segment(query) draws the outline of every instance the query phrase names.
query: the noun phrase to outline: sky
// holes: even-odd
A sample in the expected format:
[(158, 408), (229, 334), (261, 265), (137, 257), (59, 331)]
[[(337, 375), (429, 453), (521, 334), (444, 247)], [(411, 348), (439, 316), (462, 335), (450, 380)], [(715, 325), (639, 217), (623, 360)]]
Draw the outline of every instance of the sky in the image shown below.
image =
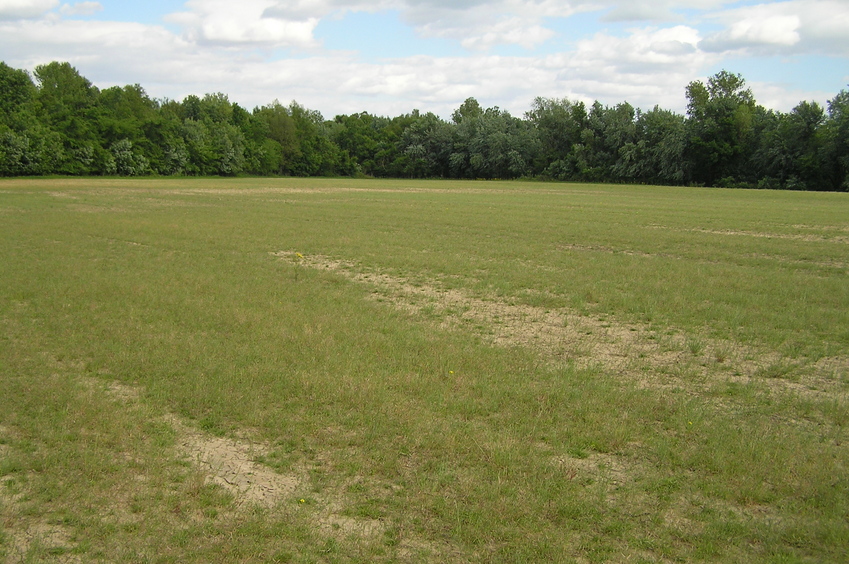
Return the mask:
[(467, 97), (522, 117), (537, 96), (614, 105), (625, 101), (645, 110), (658, 106), (684, 114), (686, 107), (685, 87), (693, 80), (704, 80), (723, 69), (744, 76), (758, 103), (786, 113), (801, 101), (816, 101), (822, 105), (849, 86), (849, 0), (728, 1), (718, 0), (495, 0), (288, 0), (142, 0), (124, 1), (0, 0), (0, 60), (13, 67), (32, 71), (38, 64), (66, 60), (99, 88), (139, 83), (152, 98), (181, 100), (189, 94), (222, 93), (249, 110), (278, 100), (285, 105), (293, 100), (327, 117), (364, 111), (389, 116), (427, 110), (447, 118)]

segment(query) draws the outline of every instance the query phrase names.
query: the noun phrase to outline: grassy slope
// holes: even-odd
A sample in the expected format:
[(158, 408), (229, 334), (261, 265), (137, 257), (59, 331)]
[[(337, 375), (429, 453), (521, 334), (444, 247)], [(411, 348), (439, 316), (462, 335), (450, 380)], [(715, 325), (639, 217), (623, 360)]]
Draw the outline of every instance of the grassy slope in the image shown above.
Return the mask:
[[(849, 201), (842, 195), (583, 185), (320, 180), (196, 180), (148, 181), (4, 181), (0, 186), (0, 388), (1, 550), (10, 561), (68, 558), (138, 561), (347, 561), (452, 559), (487, 561), (582, 560), (838, 561), (849, 551), (845, 361), (849, 347)], [(487, 299), (572, 311), (621, 323), (642, 323), (661, 336), (677, 331), (693, 341), (717, 339), (782, 354), (756, 378), (736, 379), (726, 366), (707, 384), (673, 372), (670, 386), (647, 387), (612, 368), (552, 364), (533, 349), (492, 347), (475, 332), (439, 330), (434, 323), (367, 298), (371, 289), (340, 276), (270, 255), (277, 250), (327, 256), (423, 284), (433, 281)], [(273, 446), (265, 462), (302, 477), (299, 488), (272, 509), (246, 509), (219, 487), (208, 485), (175, 449), (174, 430), (160, 417), (172, 412), (212, 435), (245, 435)], [(381, 523), (376, 535), (321, 522), (329, 509), (349, 519)], [(839, 394), (814, 394), (772, 381), (794, 383), (813, 370)], [(141, 391), (138, 401), (116, 400), (102, 388), (115, 380)], [(826, 374), (817, 362), (837, 358)]]

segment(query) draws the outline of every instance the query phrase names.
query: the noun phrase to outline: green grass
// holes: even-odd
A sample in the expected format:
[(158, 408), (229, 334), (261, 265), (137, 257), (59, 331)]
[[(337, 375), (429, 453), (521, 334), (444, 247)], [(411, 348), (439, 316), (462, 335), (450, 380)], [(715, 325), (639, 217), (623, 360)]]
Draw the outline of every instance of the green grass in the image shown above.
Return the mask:
[[(11, 562), (80, 560), (141, 562), (610, 561), (840, 562), (849, 551), (849, 485), (846, 450), (849, 379), (849, 200), (846, 195), (572, 184), (295, 179), (71, 180), (0, 181), (0, 556)], [(267, 446), (256, 461), (296, 481), (269, 505), (254, 505), (208, 478), (169, 413), (202, 436)], [(557, 313), (561, 342), (535, 341), (510, 320), (511, 311), (528, 315), (527, 328), (548, 327), (532, 320)]]

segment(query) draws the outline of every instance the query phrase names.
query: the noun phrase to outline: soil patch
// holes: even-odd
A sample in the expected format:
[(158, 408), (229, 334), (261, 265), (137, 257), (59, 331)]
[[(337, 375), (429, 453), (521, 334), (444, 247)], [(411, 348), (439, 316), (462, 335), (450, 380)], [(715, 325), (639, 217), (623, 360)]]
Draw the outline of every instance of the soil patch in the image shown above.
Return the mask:
[[(212, 436), (192, 427), (173, 414), (167, 414), (162, 418), (175, 430), (177, 447), (181, 456), (188, 458), (202, 472), (207, 482), (217, 484), (232, 494), (237, 506), (244, 504), (254, 504), (270, 508), (293, 493), (302, 484), (299, 476), (279, 474), (269, 467), (256, 461), (258, 457), (268, 454), (270, 448), (263, 443), (233, 438)], [(124, 404), (139, 401), (139, 389), (112, 381), (105, 384), (106, 392), (117, 402)], [(103, 381), (90, 380), (92, 386), (104, 386)]]
[(682, 229), (664, 226), (656, 225), (650, 227), (656, 229), (665, 229), (679, 231), (685, 231), (703, 233), (716, 235), (743, 236), (758, 238), (777, 239), (796, 240), (810, 242), (828, 242), (844, 244), (849, 244), (849, 237), (840, 235), (837, 235), (829, 237), (821, 235), (811, 234), (796, 234), (760, 232), (733, 230), (716, 230), (700, 228), (696, 228)]
[(177, 444), (181, 452), (195, 463), (198, 468), (206, 475), (209, 482), (217, 484), (232, 494), (238, 505), (246, 503), (272, 507), (282, 499), (292, 495), (302, 481), (298, 476), (279, 474), (265, 465), (255, 462), (257, 457), (267, 454), (269, 450), (266, 445), (222, 437), (210, 436), (186, 425), (175, 416), (170, 415), (165, 418), (177, 433)]
[[(363, 269), (353, 262), (319, 255), (306, 256), (292, 251), (280, 251), (272, 254), (301, 267), (333, 272), (373, 289), (372, 297), (417, 316), (436, 316), (441, 328), (471, 331), (499, 346), (529, 348), (554, 365), (571, 365), (581, 369), (597, 367), (624, 377), (640, 386), (656, 388), (681, 387), (705, 390), (720, 381), (743, 383), (756, 381), (777, 392), (787, 392), (820, 398), (849, 398), (845, 377), (835, 377), (835, 373), (845, 374), (846, 358), (822, 359), (817, 364), (805, 366), (801, 360), (792, 361), (773, 351), (766, 351), (732, 342), (685, 334), (674, 330), (660, 332), (643, 324), (623, 322), (610, 316), (587, 316), (566, 308), (546, 309), (490, 296), (476, 296), (467, 291), (443, 287), (437, 279), (424, 283), (374, 270)], [(783, 367), (779, 376), (773, 376), (777, 367)]]

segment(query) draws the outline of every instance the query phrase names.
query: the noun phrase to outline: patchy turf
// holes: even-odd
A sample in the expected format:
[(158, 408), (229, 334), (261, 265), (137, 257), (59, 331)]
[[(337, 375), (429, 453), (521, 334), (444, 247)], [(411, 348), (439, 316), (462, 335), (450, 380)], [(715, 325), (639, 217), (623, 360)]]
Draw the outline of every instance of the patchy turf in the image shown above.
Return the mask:
[(582, 185), (271, 179), (99, 180), (12, 180), (0, 184), (3, 246), (0, 251), (0, 556), (9, 562), (210, 562), (795, 561), (840, 562), (849, 549), (846, 430), (849, 419), (849, 290), (846, 280), (849, 203), (840, 195)]

